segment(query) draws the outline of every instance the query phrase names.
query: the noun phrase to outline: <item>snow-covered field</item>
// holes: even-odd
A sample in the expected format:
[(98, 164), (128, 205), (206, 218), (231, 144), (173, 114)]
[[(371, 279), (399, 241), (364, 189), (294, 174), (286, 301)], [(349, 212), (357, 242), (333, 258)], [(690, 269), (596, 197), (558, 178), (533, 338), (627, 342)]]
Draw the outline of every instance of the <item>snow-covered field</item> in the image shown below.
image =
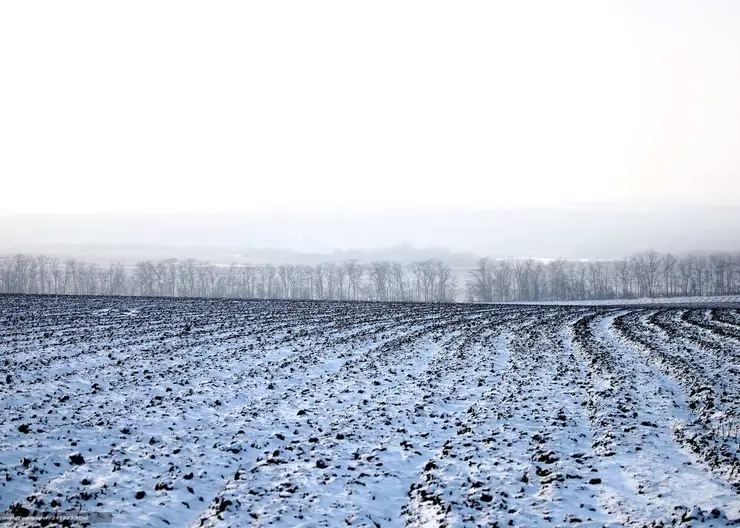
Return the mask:
[[(568, 301), (544, 301), (536, 303), (542, 305), (564, 305), (587, 306), (612, 306), (617, 305), (622, 306), (645, 305), (678, 305), (701, 306), (714, 306), (728, 304), (732, 304), (740, 306), (740, 296), (705, 296), (683, 297), (651, 298), (620, 299), (608, 300)], [(513, 302), (509, 304), (532, 304), (524, 302)]]
[(740, 311), (737, 307), (449, 305), (90, 298), (0, 297), (0, 511), (22, 515), (49, 510), (113, 513), (113, 526), (463, 526), (606, 525), (699, 522), (721, 527), (740, 517), (740, 444)]

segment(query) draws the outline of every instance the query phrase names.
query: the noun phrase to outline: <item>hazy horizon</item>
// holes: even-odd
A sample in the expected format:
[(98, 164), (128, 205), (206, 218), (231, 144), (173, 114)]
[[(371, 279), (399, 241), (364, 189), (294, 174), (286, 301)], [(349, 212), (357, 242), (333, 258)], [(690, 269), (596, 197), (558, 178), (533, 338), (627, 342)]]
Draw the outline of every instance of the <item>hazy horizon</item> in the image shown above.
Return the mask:
[(189, 247), (198, 254), (210, 248), (237, 253), (265, 249), (296, 253), (329, 254), (340, 251), (383, 250), (406, 245), (419, 249), (431, 249), (487, 256), (554, 258), (620, 258), (648, 249), (678, 253), (740, 250), (740, 207), (684, 206), (582, 206), (566, 208), (514, 208), (482, 211), (438, 208), (397, 209), (342, 211), (283, 211), (240, 213), (45, 215), (22, 215), (0, 216), (0, 252), (42, 250), (46, 247), (82, 246), (106, 248), (110, 251), (149, 247), (159, 255), (169, 251), (185, 257)]

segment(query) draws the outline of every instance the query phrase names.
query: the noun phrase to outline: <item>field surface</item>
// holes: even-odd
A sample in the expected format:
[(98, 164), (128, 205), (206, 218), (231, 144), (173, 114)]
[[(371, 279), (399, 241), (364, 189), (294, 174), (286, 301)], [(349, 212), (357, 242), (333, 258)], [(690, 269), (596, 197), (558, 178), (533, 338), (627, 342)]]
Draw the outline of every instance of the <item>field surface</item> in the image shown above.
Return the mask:
[(740, 461), (737, 412), (740, 408), (740, 310), (732, 305), (600, 306), (446, 305), (107, 298), (57, 298), (0, 296), (0, 511), (21, 516), (54, 509), (113, 513), (113, 526), (475, 526), (650, 525), (690, 523), (724, 527), (740, 517)]

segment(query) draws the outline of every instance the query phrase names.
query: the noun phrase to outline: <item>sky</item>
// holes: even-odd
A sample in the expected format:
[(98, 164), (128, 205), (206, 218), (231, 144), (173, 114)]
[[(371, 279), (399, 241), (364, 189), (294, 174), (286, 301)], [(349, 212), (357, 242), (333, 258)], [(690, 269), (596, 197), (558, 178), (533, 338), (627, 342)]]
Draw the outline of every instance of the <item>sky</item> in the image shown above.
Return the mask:
[(298, 209), (326, 209), (551, 207), (583, 203), (690, 202), (740, 204), (740, 3), (735, 0), (503, 1), (246, 2), (134, 1), (0, 2), (0, 214), (57, 213), (223, 212)]

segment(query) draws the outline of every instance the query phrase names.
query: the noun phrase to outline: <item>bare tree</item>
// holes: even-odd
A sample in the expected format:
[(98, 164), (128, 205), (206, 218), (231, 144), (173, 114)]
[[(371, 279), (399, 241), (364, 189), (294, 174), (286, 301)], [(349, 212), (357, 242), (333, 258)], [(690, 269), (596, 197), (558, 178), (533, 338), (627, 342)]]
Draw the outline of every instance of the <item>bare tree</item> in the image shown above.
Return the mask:
[(451, 302), (454, 300), (455, 290), (454, 278), (451, 267), (447, 264), (439, 260), (435, 260), (434, 265), (436, 269), (437, 279), (437, 302)]
[(358, 300), (358, 291), (364, 273), (364, 269), (362, 265), (360, 265), (356, 259), (352, 259), (344, 261), (343, 266), (345, 268), (348, 278), (348, 291), (352, 293), (347, 298), (354, 300)]
[(475, 285), (476, 291), (476, 298), (483, 302), (491, 302), (493, 299), (493, 274), (491, 261), (486, 256), (477, 261), (477, 267), (473, 270), (471, 272)]
[(368, 276), (371, 282), (371, 300), (383, 301), (388, 300), (388, 284), (390, 268), (390, 264), (386, 261), (375, 261), (370, 263)]
[(392, 262), (390, 266), (390, 271), (393, 288), (392, 294), (393, 298), (400, 301), (404, 301), (408, 300), (407, 295), (405, 268), (403, 264), (399, 262)]
[(366, 266), (353, 259), (341, 263), (329, 262), (314, 266), (289, 264), (256, 266), (234, 263), (229, 266), (218, 266), (206, 261), (168, 259), (157, 261), (142, 260), (130, 267), (121, 262), (113, 263), (105, 267), (75, 259), (64, 260), (63, 267), (58, 258), (17, 254), (0, 259), (0, 293), (31, 293), (177, 296), (310, 299), (449, 302), (454, 300), (483, 301), (529, 301), (628, 298), (636, 296), (695, 295), (727, 295), (740, 293), (740, 254), (687, 255), (679, 258), (673, 255), (647, 251), (622, 260), (612, 261), (570, 261), (560, 259), (545, 263), (532, 259), (479, 259), (462, 290), (458, 290), (454, 271), (449, 264), (438, 259), (418, 261), (405, 265), (400, 262), (375, 261)]

